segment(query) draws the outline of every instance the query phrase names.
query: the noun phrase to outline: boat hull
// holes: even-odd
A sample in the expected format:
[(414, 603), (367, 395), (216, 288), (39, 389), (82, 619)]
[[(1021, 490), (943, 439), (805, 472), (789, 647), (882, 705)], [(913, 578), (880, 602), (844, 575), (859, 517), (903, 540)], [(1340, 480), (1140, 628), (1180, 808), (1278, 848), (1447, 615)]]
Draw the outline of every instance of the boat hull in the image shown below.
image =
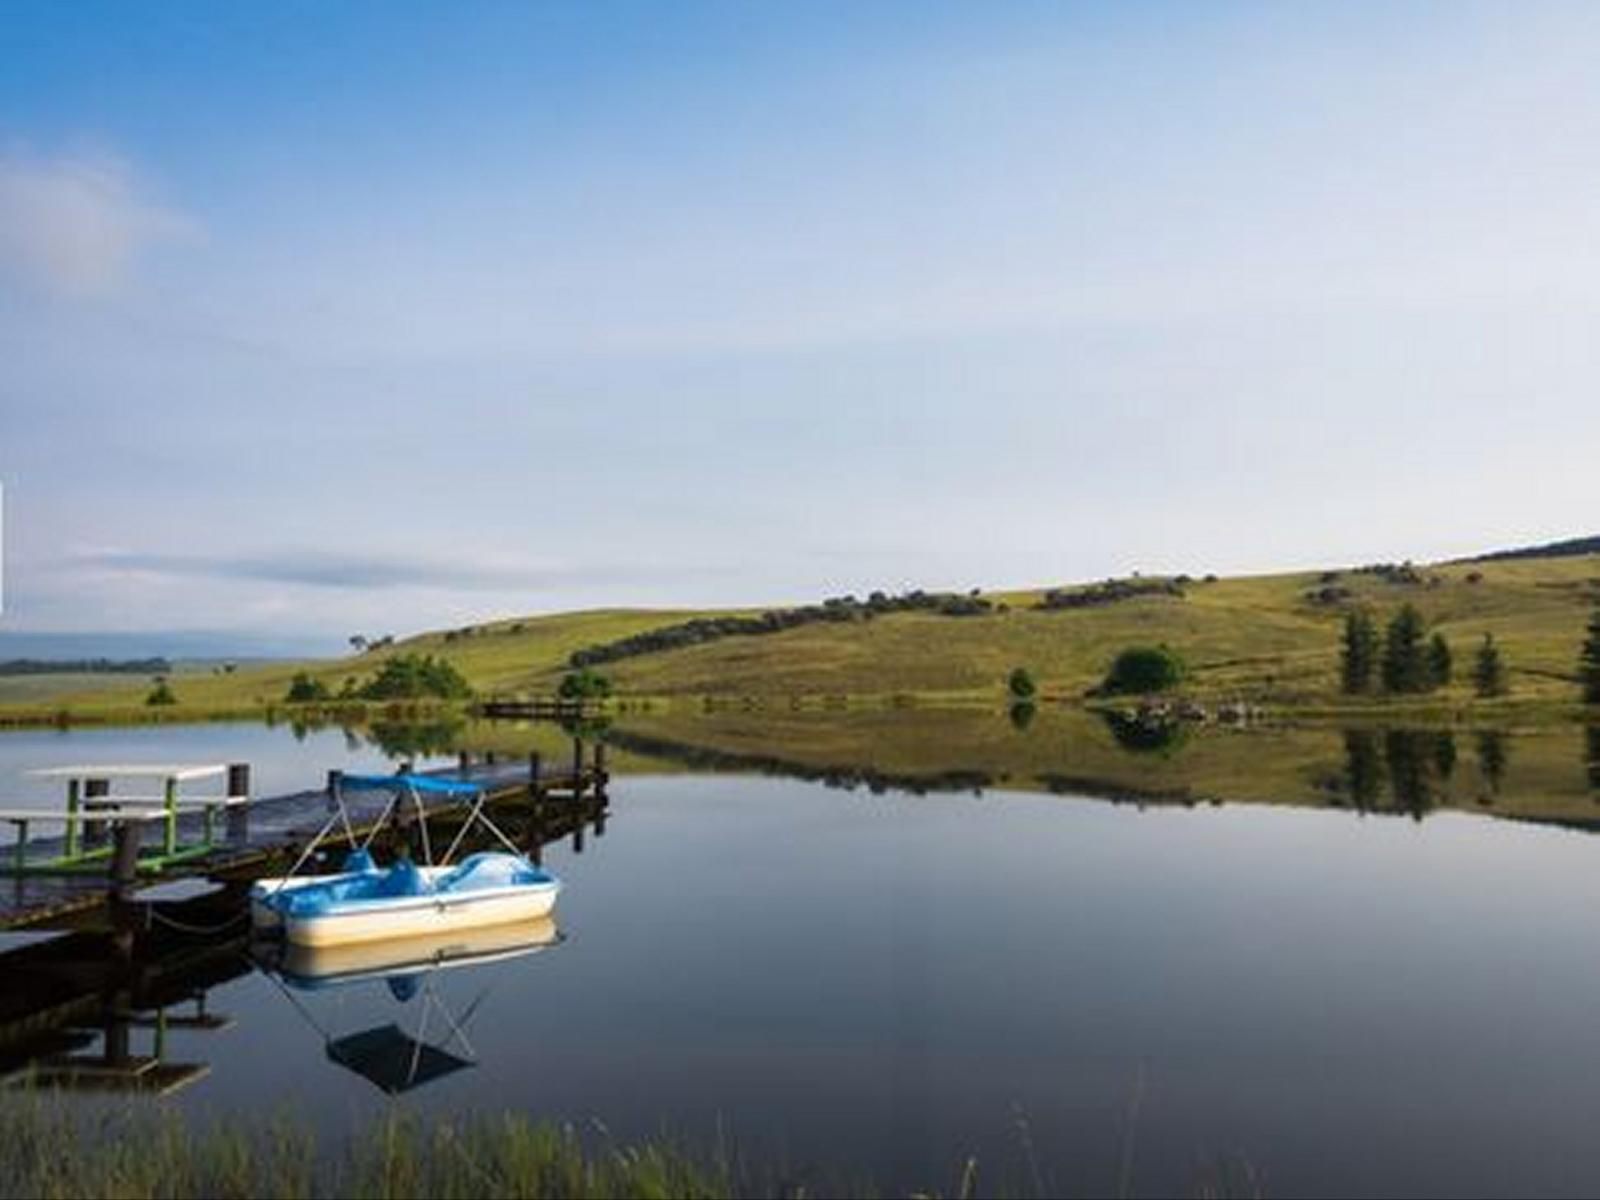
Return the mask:
[[(280, 931), (287, 941), (305, 947), (335, 947), (450, 934), (549, 917), (561, 889), (558, 880), (501, 887), (341, 902), (314, 914), (284, 913), (270, 901), (280, 892), (329, 881), (327, 876), (303, 880), (260, 880), (253, 892), (251, 909), (256, 929)], [(444, 868), (423, 868), (425, 877), (444, 873)]]

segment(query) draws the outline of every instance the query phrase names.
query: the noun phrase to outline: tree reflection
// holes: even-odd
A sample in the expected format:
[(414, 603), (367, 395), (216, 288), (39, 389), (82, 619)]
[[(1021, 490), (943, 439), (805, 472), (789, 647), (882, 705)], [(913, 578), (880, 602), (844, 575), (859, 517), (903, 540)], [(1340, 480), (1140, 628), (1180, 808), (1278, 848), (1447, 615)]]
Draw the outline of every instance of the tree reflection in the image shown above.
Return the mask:
[(1453, 732), (1443, 731), (1434, 734), (1432, 751), (1434, 772), (1441, 783), (1447, 783), (1453, 775), (1457, 758), (1457, 750)]
[(591, 715), (579, 717), (565, 717), (560, 722), (560, 728), (569, 736), (587, 741), (605, 741), (612, 726), (612, 719), (605, 715)]
[(449, 716), (426, 722), (375, 722), (367, 728), (367, 737), (389, 758), (423, 757), (449, 754), (458, 746), (465, 728), (465, 722), (461, 717)]
[(1396, 808), (1409, 813), (1418, 821), (1436, 804), (1431, 768), (1436, 761), (1433, 754), (1435, 733), (1392, 730), (1385, 733), (1384, 748), (1392, 797)]
[(1508, 749), (1506, 736), (1503, 732), (1485, 730), (1476, 734), (1476, 751), (1480, 776), (1482, 781), (1484, 802), (1491, 802), (1499, 793), (1508, 761)]
[(1033, 703), (1026, 701), (1019, 701), (1011, 705), (1008, 714), (1010, 722), (1014, 728), (1020, 732), (1027, 730), (1032, 723), (1036, 715), (1036, 707)]
[(1182, 721), (1157, 718), (1141, 715), (1130, 715), (1108, 709), (1101, 714), (1118, 745), (1126, 750), (1143, 754), (1155, 753), (1172, 754), (1188, 740), (1188, 730)]
[(1353, 808), (1364, 813), (1375, 806), (1379, 792), (1381, 777), (1381, 763), (1375, 734), (1371, 730), (1345, 730), (1346, 780)]

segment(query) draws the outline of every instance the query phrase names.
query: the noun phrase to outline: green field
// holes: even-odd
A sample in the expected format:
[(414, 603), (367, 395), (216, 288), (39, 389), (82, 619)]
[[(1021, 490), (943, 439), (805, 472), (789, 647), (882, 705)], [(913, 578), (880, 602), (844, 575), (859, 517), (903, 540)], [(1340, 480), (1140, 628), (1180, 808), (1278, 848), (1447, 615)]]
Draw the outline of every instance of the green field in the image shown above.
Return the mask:
[[(1303, 711), (1406, 708), (1448, 715), (1469, 705), (1492, 710), (1571, 706), (1576, 699), (1575, 662), (1588, 615), (1600, 594), (1600, 555), (1420, 567), (1420, 582), (1393, 582), (1372, 573), (1344, 572), (1333, 583), (1350, 594), (1331, 605), (1307, 597), (1326, 583), (1319, 571), (1189, 582), (1183, 596), (1146, 596), (1088, 608), (1046, 611), (1037, 608), (1043, 590), (990, 594), (997, 610), (977, 617), (901, 612), (858, 621), (819, 623), (761, 636), (736, 636), (619, 660), (601, 667), (622, 695), (688, 699), (795, 698), (804, 703), (875, 703), (913, 696), (924, 702), (993, 702), (1002, 696), (1007, 672), (1023, 665), (1038, 679), (1044, 700), (1076, 699), (1099, 680), (1116, 651), (1133, 643), (1168, 642), (1191, 667), (1184, 691), (1203, 699), (1239, 698), (1268, 707)], [(415, 636), (383, 650), (333, 660), (243, 668), (236, 673), (186, 676), (174, 681), (180, 706), (162, 717), (257, 711), (281, 703), (294, 671), (305, 669), (336, 691), (349, 679), (363, 680), (390, 654), (413, 652), (441, 655), (456, 665), (479, 693), (552, 694), (574, 650), (702, 616), (731, 615), (739, 610), (691, 612), (616, 609), (525, 618)], [(1406, 601), (1414, 604), (1455, 649), (1457, 683), (1430, 696), (1393, 701), (1342, 697), (1337, 687), (1338, 635), (1348, 605), (1367, 605), (1381, 621)], [(1485, 631), (1498, 639), (1510, 673), (1511, 699), (1477, 704), (1466, 681), (1474, 648)], [(52, 696), (53, 704), (83, 718), (139, 715), (137, 699), (122, 687), (97, 686)]]

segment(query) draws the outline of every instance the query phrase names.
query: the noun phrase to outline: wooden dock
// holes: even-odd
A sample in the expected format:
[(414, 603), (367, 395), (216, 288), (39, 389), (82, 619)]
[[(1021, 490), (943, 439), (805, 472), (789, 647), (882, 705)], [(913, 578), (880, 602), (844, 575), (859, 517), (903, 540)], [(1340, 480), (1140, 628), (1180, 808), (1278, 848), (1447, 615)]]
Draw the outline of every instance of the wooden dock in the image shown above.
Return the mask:
[(475, 704), (474, 711), (479, 717), (498, 720), (553, 720), (583, 718), (594, 714), (598, 710), (592, 701), (554, 697), (540, 697), (530, 698), (499, 696), (491, 696)]
[[(171, 1039), (172, 1031), (203, 1034), (228, 1028), (232, 1018), (209, 1000), (208, 992), (255, 969), (259, 949), (252, 941), (247, 887), (259, 868), (297, 850), (292, 836), (278, 836), (284, 823), (314, 832), (326, 819), (326, 793), (316, 792), (256, 802), (254, 809), (265, 820), (257, 844), (238, 846), (232, 859), (219, 858), (203, 880), (195, 868), (182, 873), (198, 894), (163, 898), (162, 893), (190, 890), (188, 885), (154, 887), (123, 902), (108, 898), (105, 880), (97, 893), (73, 894), (53, 909), (12, 909), (11, 929), (48, 927), (67, 931), (41, 939), (17, 936), (18, 946), (0, 952), (0, 1088), (20, 1086), (150, 1097), (165, 1096), (207, 1076), (203, 1038)], [(473, 764), (472, 774), (494, 772), (495, 823), (538, 861), (543, 847), (567, 840), (581, 852), (588, 832), (603, 835), (608, 814), (603, 752), (577, 781), (569, 770), (545, 770), (542, 764)], [(447, 827), (465, 814), (440, 804), (429, 818)], [(50, 881), (30, 876), (21, 882), (34, 889)]]
[[(167, 843), (183, 846), (183, 852), (140, 859), (137, 853), (148, 818), (127, 819), (117, 837), (132, 843), (132, 853), (106, 852), (92, 871), (84, 868), (81, 857), (59, 873), (25, 871), (0, 881), (0, 930), (108, 927), (114, 901), (137, 903), (141, 888), (182, 879), (206, 879), (236, 883), (272, 873), (300, 855), (335, 811), (332, 798), (339, 774), (331, 771), (325, 788), (227, 805), (220, 816), (210, 808), (183, 809), (163, 834)], [(543, 846), (556, 838), (572, 837), (580, 851), (587, 827), (603, 834), (609, 803), (605, 745), (574, 739), (572, 756), (557, 764), (535, 755), (520, 761), (497, 760), (493, 754), (474, 759), (463, 753), (455, 767), (430, 773), (481, 782), (489, 796), (485, 811), (538, 862)], [(346, 794), (353, 836), (363, 838), (382, 822), (388, 805), (387, 793)], [(451, 835), (470, 807), (459, 798), (431, 795), (423, 799), (427, 821)], [(416, 839), (416, 812), (398, 812), (377, 843), (391, 854)], [(62, 862), (75, 831), (65, 836), (31, 843), (43, 863)], [(248, 791), (248, 770), (230, 774), (230, 796)], [(324, 856), (330, 864), (343, 846), (331, 842)]]

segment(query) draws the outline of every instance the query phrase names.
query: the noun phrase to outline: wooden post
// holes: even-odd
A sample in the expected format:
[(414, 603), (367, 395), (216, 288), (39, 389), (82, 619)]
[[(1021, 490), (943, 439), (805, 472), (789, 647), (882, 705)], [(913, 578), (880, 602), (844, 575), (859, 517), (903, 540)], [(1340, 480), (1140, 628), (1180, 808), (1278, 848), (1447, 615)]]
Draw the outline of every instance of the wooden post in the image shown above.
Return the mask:
[(327, 810), (333, 812), (337, 807), (340, 796), (341, 784), (343, 772), (338, 769), (330, 769), (327, 773), (326, 782)]
[(13, 820), (12, 823), (16, 830), (16, 840), (14, 846), (14, 869), (19, 876), (23, 873), (26, 863), (27, 853), (28, 831), (29, 824), (27, 820)]
[(469, 773), (472, 765), (470, 752), (466, 750), (460, 750), (458, 753), (458, 774), (464, 777)]
[(244, 841), (248, 833), (248, 799), (251, 795), (250, 768), (249, 763), (235, 763), (228, 766), (226, 794), (230, 799), (245, 797), (246, 803), (231, 804), (227, 810), (227, 836), (230, 841)]
[(119, 1066), (127, 1064), (130, 1058), (130, 1022), (126, 1015), (128, 1008), (124, 996), (119, 995), (110, 1006), (103, 1031), (104, 1062), (111, 1066)]
[(65, 857), (77, 858), (80, 847), (80, 831), (78, 819), (81, 796), (81, 781), (75, 777), (68, 780), (67, 807), (67, 817), (65, 837)]
[(173, 855), (177, 847), (177, 824), (178, 816), (177, 803), (178, 783), (175, 778), (169, 777), (165, 780), (164, 791), (165, 814), (163, 846), (165, 855)]
[(583, 790), (583, 740), (579, 737), (575, 737), (573, 741), (572, 794), (574, 801), (581, 797)]
[(83, 795), (85, 815), (84, 826), (84, 837), (86, 842), (98, 843), (104, 839), (108, 827), (104, 821), (91, 819), (88, 815), (101, 810), (105, 806), (95, 803), (109, 796), (111, 780), (102, 778), (85, 779)]
[(542, 790), (542, 786), (540, 778), (542, 770), (541, 756), (538, 750), (530, 751), (529, 760), (529, 775), (530, 797), (536, 802), (539, 798)]
[(120, 820), (113, 823), (114, 850), (111, 863), (111, 880), (113, 895), (118, 898), (122, 898), (132, 891), (137, 879), (137, 868), (142, 830), (138, 823), (130, 820)]

